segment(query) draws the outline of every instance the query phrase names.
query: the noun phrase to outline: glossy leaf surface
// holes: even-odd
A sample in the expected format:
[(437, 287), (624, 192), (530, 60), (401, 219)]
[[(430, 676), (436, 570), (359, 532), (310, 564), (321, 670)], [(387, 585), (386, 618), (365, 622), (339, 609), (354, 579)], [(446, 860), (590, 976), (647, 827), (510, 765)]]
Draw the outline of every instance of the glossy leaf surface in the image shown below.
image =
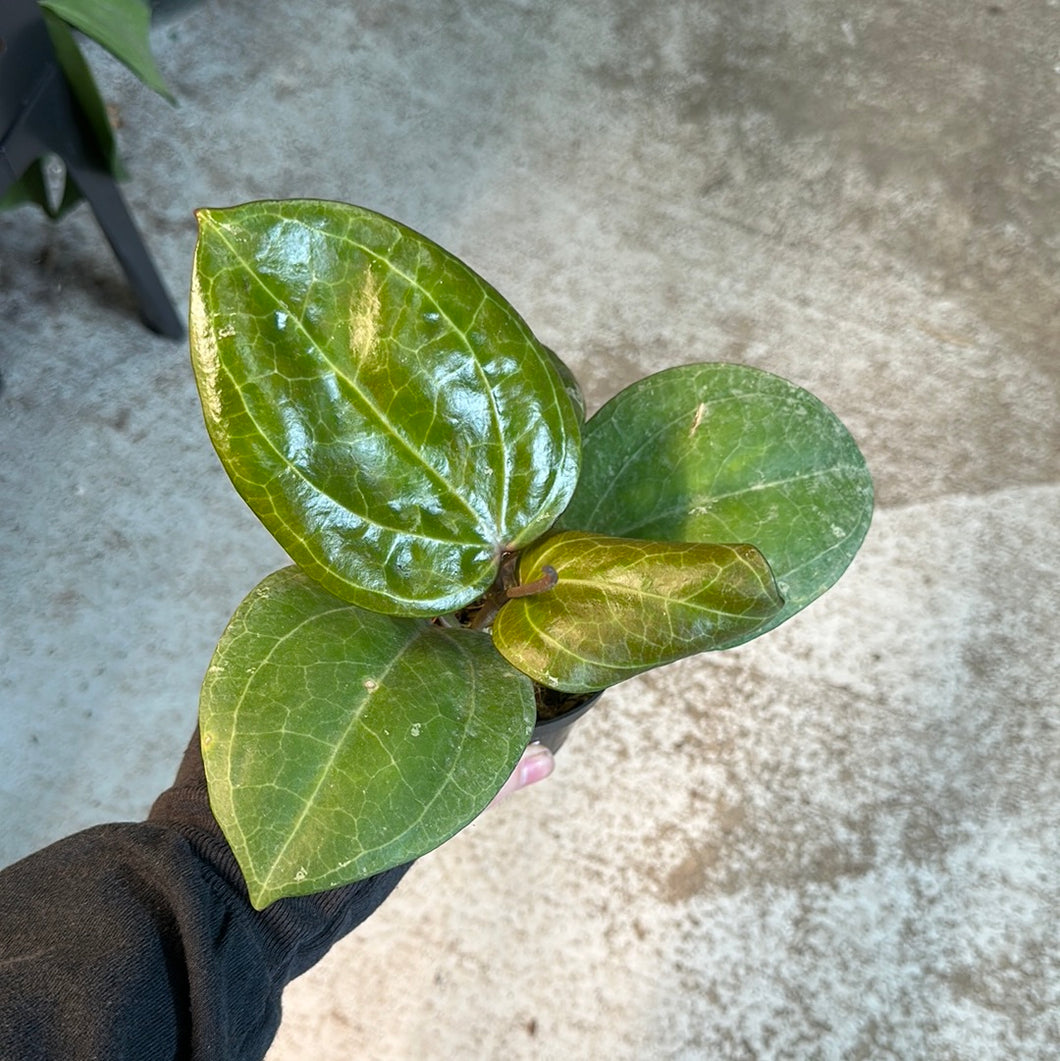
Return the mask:
[(874, 496), (871, 478), (860, 450), (840, 420), (812, 394), (774, 375), (750, 367), (720, 363), (674, 367), (637, 382), (607, 402), (585, 426), (582, 475), (575, 495), (557, 527), (672, 541), (743, 542), (755, 545), (767, 559), (785, 603), (780, 613), (749, 637), (768, 631), (814, 600), (838, 579), (857, 552), (870, 524)]
[(522, 554), (518, 571), (522, 584), (535, 580), (548, 565), (558, 576), (553, 589), (506, 602), (493, 623), (493, 637), (499, 651), (515, 666), (542, 684), (571, 693), (601, 689), (649, 669), (705, 650), (723, 648), (746, 639), (778, 612), (782, 603), (767, 564), (754, 547), (633, 540), (570, 532), (550, 537)]
[(319, 201), (284, 201), (201, 212), (191, 299), (191, 339), (196, 376), (212, 441), (239, 492), (298, 564), (334, 594), (373, 610), (410, 615), (440, 615), (470, 602), (492, 583), (502, 551), (539, 538), (564, 508), (577, 481), (581, 419), (552, 357), (500, 295), (452, 255), (398, 223), (361, 208)]
[(555, 369), (576, 412), (579, 424), (583, 424), (585, 420), (586, 408), (584, 396), (580, 386), (571, 369), (555, 352), (546, 347), (542, 347), (551, 363)]
[(497, 655), (487, 634), (439, 627), (426, 621), (368, 612), (338, 600), (292, 566), (270, 575), (242, 602), (219, 643), (201, 689), (200, 726), (211, 805), (244, 873), (254, 906), (260, 908), (282, 896), (312, 893), (355, 880), (417, 857), (445, 841), (479, 813), (506, 780), (530, 737), (535, 716), (532, 684)]

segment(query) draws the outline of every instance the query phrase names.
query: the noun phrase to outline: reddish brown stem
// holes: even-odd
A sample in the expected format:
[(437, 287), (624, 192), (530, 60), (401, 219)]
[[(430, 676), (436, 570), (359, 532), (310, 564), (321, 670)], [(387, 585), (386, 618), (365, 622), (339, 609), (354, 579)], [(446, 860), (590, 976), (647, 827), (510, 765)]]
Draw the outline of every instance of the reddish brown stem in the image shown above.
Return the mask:
[(506, 597), (511, 598), (525, 597), (552, 589), (558, 583), (558, 573), (551, 565), (543, 565), (542, 570), (542, 576), (535, 581), (510, 587), (506, 591)]

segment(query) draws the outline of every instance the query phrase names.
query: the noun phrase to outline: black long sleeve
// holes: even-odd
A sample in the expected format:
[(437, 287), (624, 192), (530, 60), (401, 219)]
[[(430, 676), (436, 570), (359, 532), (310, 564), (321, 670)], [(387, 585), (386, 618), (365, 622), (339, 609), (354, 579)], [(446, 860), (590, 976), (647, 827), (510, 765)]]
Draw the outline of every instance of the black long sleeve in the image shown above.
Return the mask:
[(279, 1026), (282, 988), (320, 959), (333, 943), (366, 919), (389, 895), (408, 867), (399, 867), (364, 881), (315, 896), (279, 900), (260, 912), (251, 907), (240, 871), (210, 811), (196, 735), (173, 786), (156, 801), (146, 822), (99, 826), (66, 838), (0, 872), (0, 1061), (88, 1061), (167, 1061), (173, 1059), (240, 1061), (263, 1058)]

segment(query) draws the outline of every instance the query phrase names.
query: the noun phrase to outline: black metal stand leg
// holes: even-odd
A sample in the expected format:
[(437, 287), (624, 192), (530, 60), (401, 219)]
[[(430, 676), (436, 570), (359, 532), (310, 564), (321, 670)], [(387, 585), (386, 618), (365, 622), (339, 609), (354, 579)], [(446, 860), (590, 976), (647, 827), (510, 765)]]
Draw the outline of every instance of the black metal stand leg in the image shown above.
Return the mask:
[(90, 204), (101, 228), (119, 261), (136, 296), (143, 321), (154, 332), (170, 338), (182, 338), (185, 333), (184, 325), (178, 317), (117, 185), (109, 175), (66, 159), (68, 179), (72, 179)]
[(88, 201), (135, 294), (145, 325), (164, 336), (180, 339), (186, 333), (97, 142), (59, 64), (49, 33), (36, 0), (0, 0), (0, 194), (20, 178), (35, 161), (51, 151), (64, 161), (67, 174)]

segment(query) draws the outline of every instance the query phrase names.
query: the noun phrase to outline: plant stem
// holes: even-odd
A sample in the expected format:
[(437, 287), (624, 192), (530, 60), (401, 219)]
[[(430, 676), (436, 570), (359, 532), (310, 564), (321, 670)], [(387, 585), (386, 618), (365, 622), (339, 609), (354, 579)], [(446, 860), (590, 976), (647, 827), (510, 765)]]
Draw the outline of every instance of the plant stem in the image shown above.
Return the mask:
[(558, 582), (558, 574), (552, 565), (543, 565), (541, 578), (531, 582), (510, 587), (506, 591), (506, 598), (512, 598), (524, 597), (551, 590)]

